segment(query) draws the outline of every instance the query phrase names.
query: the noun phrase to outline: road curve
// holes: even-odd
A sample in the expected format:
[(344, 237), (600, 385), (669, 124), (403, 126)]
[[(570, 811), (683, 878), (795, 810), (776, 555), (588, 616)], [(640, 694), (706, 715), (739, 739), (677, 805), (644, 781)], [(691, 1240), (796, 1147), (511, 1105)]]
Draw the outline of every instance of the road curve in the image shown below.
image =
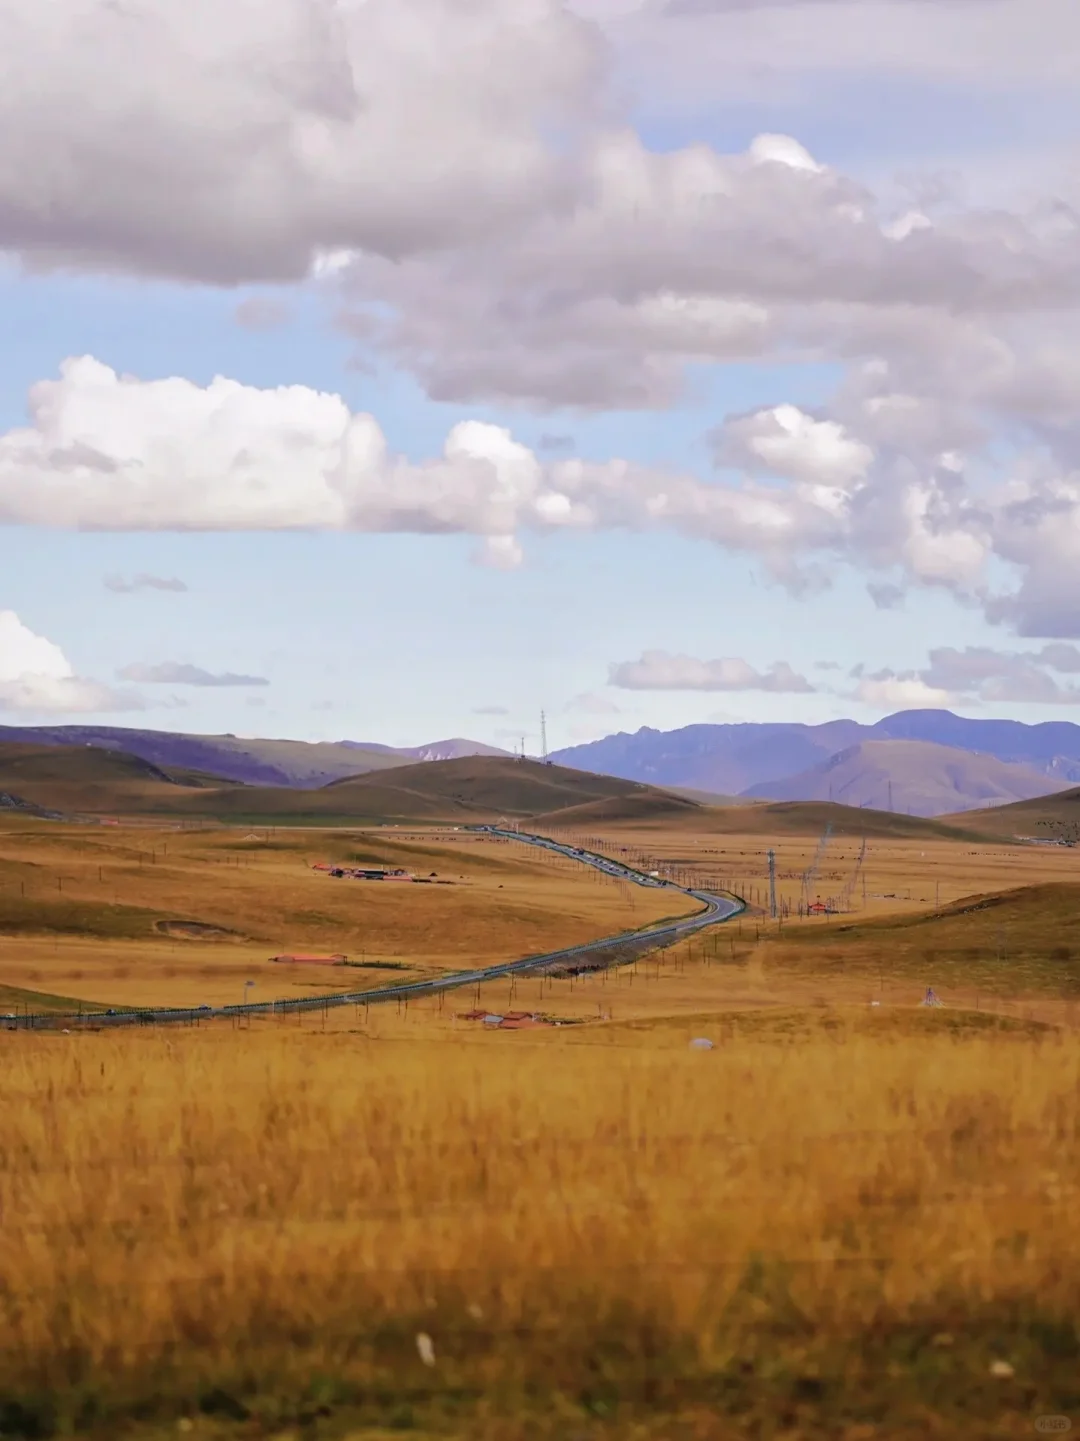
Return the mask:
[(648, 888), (669, 890), (702, 902), (703, 909), (683, 920), (652, 926), (550, 952), (537, 954), (488, 967), (364, 991), (217, 1007), (158, 1007), (103, 1013), (65, 1015), (54, 1012), (5, 1018), (6, 1029), (45, 1027), (54, 1028), (66, 1022), (97, 1026), (125, 1026), (156, 1023), (191, 1023), (215, 1018), (282, 1014), (346, 1005), (371, 1004), (426, 996), (574, 961), (600, 960), (609, 965), (620, 965), (728, 920), (746, 909), (740, 898), (680, 886), (584, 848), (564, 844), (543, 836), (491, 825), (468, 826), (470, 831), (552, 851), (625, 881)]

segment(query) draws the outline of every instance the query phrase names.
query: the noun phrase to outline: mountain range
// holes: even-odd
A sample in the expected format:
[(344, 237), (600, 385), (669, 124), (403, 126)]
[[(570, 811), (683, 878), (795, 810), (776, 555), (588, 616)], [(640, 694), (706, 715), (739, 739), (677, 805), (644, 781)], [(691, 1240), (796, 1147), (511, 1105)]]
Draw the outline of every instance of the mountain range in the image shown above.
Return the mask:
[(656, 785), (774, 800), (828, 800), (925, 816), (948, 814), (1050, 794), (1080, 783), (1080, 726), (1066, 721), (1032, 725), (1008, 720), (968, 719), (943, 710), (912, 710), (897, 713), (869, 726), (846, 718), (817, 725), (790, 723), (698, 724), (667, 732), (646, 728), (558, 751), (554, 757), (559, 763)]
[[(696, 800), (740, 798), (745, 801), (829, 801), (928, 818), (1046, 796), (1080, 784), (1080, 726), (1066, 721), (1029, 725), (1016, 721), (963, 718), (945, 710), (902, 711), (869, 726), (844, 718), (817, 725), (793, 723), (697, 724), (666, 732), (646, 727), (555, 752), (550, 759), (567, 768), (681, 792)], [(197, 772), (245, 785), (313, 790), (344, 779), (413, 763), (507, 756), (499, 748), (458, 736), (410, 748), (354, 741), (311, 743), (291, 740), (198, 735), (117, 727), (56, 726), (52, 727), (0, 727), (0, 742), (55, 746), (89, 746), (126, 753), (163, 768)]]
[(316, 789), (337, 780), (376, 770), (395, 768), (413, 761), (453, 760), (475, 755), (504, 756), (510, 753), (459, 737), (422, 746), (397, 748), (382, 744), (347, 741), (314, 743), (282, 739), (241, 738), (231, 734), (202, 735), (119, 727), (74, 725), (70, 726), (16, 727), (0, 726), (0, 742), (53, 746), (83, 745), (127, 753), (162, 768), (199, 771), (227, 780), (252, 785)]

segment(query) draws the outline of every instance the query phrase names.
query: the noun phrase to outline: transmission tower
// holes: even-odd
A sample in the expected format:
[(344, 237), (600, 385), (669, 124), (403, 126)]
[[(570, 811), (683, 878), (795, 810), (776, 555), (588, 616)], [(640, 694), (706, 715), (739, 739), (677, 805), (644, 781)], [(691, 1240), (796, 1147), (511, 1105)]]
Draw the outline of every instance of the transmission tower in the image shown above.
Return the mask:
[(808, 908), (812, 900), (811, 891), (818, 870), (824, 857), (832, 832), (832, 824), (827, 823), (818, 843), (810, 865), (803, 875), (802, 883), (804, 905)]
[(550, 764), (549, 760), (546, 727), (546, 713), (541, 709), (540, 717), (541, 759), (544, 764)]
[[(843, 910), (849, 910), (857, 883), (862, 874), (867, 848), (867, 840), (864, 835), (855, 867), (843, 890), (840, 905)], [(863, 897), (865, 906), (865, 878), (863, 874)]]

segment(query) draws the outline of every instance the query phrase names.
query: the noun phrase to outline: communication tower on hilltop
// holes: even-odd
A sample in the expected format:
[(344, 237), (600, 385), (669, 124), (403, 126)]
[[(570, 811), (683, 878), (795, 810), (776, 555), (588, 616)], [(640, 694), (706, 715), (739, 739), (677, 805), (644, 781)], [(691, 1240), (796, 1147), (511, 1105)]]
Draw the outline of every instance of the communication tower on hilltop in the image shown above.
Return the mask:
[(540, 718), (541, 759), (544, 764), (550, 764), (547, 741), (546, 724), (546, 713), (541, 709)]

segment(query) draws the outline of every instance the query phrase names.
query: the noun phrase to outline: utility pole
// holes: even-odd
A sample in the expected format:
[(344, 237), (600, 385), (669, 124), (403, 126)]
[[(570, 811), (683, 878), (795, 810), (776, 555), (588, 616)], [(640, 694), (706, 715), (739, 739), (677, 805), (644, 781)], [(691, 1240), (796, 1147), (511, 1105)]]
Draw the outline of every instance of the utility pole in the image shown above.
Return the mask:
[(777, 916), (776, 883), (776, 864), (775, 851), (771, 849), (767, 853), (769, 881), (769, 900), (770, 916), (774, 920)]

